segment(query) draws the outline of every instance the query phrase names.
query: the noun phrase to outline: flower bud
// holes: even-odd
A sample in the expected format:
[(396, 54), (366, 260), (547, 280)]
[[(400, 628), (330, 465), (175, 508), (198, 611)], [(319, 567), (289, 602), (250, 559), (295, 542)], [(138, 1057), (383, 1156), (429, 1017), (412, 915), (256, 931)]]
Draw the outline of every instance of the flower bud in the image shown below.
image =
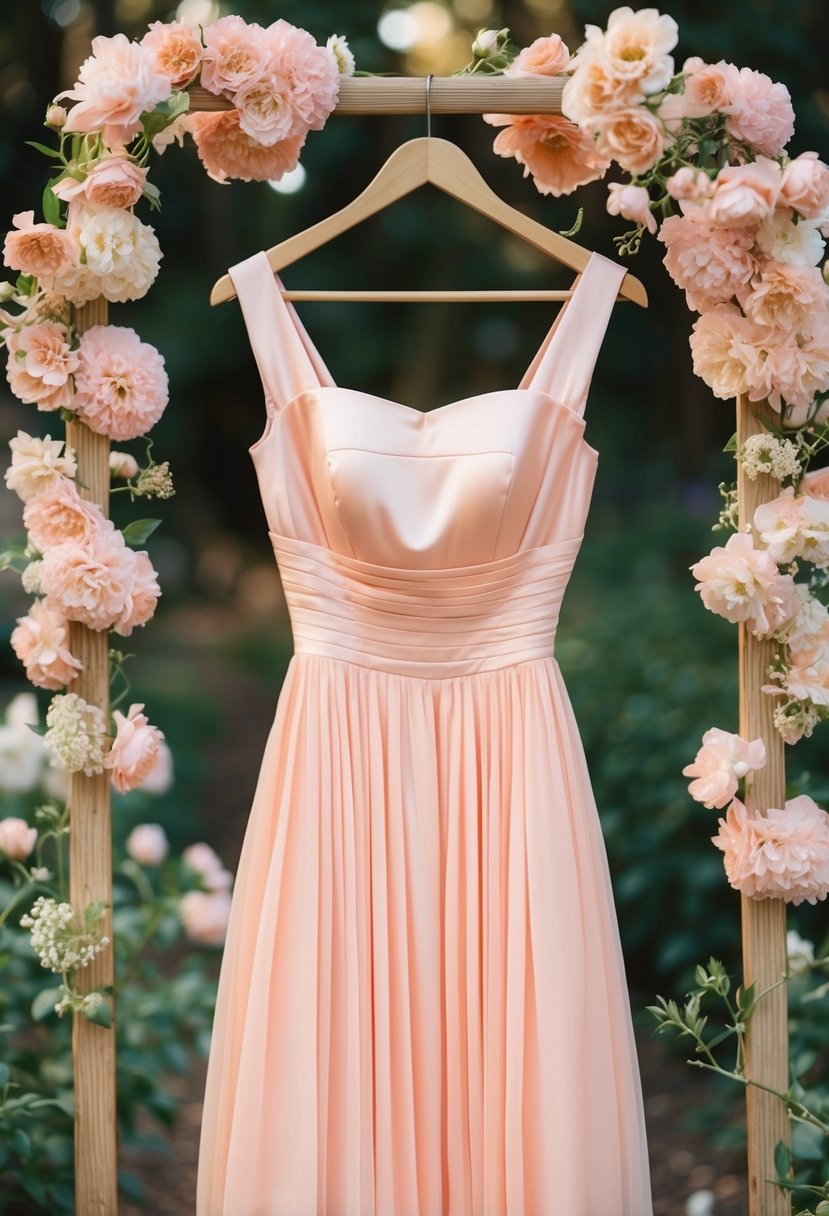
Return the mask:
[(63, 106), (57, 105), (52, 105), (47, 108), (45, 119), (45, 125), (59, 130), (62, 129), (67, 119), (67, 111)]
[(473, 57), (477, 60), (483, 60), (495, 54), (503, 48), (509, 39), (509, 28), (504, 28), (500, 30), (486, 29), (480, 30), (472, 46)]
[(112, 477), (127, 479), (133, 478), (139, 473), (139, 467), (135, 457), (128, 453), (114, 450), (110, 452), (109, 460), (110, 470)]

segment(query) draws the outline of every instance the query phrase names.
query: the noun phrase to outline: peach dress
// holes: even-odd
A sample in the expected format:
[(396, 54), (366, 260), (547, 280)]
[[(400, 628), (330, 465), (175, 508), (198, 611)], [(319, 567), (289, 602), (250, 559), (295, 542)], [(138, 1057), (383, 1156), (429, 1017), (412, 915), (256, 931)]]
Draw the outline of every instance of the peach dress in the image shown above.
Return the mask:
[(283, 300), (264, 253), (256, 253), (231, 270), (266, 395), (267, 427), (251, 450), (292, 625), (294, 650), (278, 700), (239, 860), (221, 969), (206, 1082), (198, 1171), (196, 1216), (652, 1216), (645, 1123), (631, 1013), (606, 852), (578, 730), (553, 651), (560, 605), (582, 538), (598, 457), (584, 439), (583, 409), (598, 352), (625, 269), (595, 253), (519, 386), (454, 401), (428, 413), (334, 383), (291, 303)]

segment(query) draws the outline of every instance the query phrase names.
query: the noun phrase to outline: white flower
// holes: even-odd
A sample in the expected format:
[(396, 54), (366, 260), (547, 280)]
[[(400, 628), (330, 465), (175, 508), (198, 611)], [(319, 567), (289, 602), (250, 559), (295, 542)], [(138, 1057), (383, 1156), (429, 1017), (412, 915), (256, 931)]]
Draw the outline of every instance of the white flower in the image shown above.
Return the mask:
[(185, 135), (187, 130), (186, 121), (188, 117), (186, 113), (178, 116), (172, 123), (167, 126), (152, 139), (153, 150), (160, 155), (174, 142), (183, 148)]
[(747, 477), (752, 481), (762, 474), (767, 474), (780, 481), (789, 476), (797, 476), (800, 470), (800, 465), (797, 445), (790, 440), (779, 438), (764, 432), (750, 436), (745, 442), (740, 453), (740, 460)]
[(37, 787), (42, 772), (45, 755), (41, 737), (29, 728), (38, 723), (37, 704), (33, 693), (20, 693), (10, 702), (6, 710), (5, 721), (0, 727), (0, 790), (9, 793), (25, 793)]
[(67, 226), (75, 230), (86, 261), (55, 281), (55, 289), (77, 304), (86, 303), (100, 294), (113, 303), (139, 299), (145, 295), (157, 275), (162, 254), (154, 230), (140, 221), (131, 211), (117, 208), (97, 207), (74, 202), (69, 207)]
[(45, 867), (39, 866), (41, 867), (32, 867), (30, 870), (30, 876), (33, 881), (48, 881), (54, 876), (52, 871)]
[(139, 471), (139, 466), (137, 460), (129, 453), (120, 451), (112, 450), (109, 457), (109, 464), (111, 475), (116, 478), (126, 479), (130, 479), (136, 476)]
[(68, 903), (59, 903), (53, 898), (42, 895), (37, 898), (29, 913), (22, 916), (19, 922), (21, 926), (31, 928), (31, 946), (40, 957), (41, 965), (57, 973), (86, 966), (109, 942), (109, 937), (100, 935), (96, 932), (86, 932), (77, 922), (72, 906)]
[(796, 266), (814, 266), (821, 260), (826, 243), (820, 234), (820, 220), (801, 220), (796, 224), (786, 216), (785, 212), (778, 212), (757, 229), (757, 242), (761, 249), (773, 260)]
[(52, 756), (52, 762), (61, 765), (70, 772), (83, 772), (88, 776), (102, 772), (105, 750), (104, 745), (108, 738), (106, 720), (102, 711), (73, 692), (54, 697), (47, 712), (46, 721), (48, 729), (43, 739), (43, 743)]
[(333, 56), (337, 64), (339, 73), (344, 76), (353, 76), (355, 68), (355, 60), (347, 41), (343, 35), (334, 34), (329, 37), (326, 43), (326, 47)]
[(685, 1209), (685, 1216), (713, 1216), (715, 1209), (715, 1202), (716, 1198), (714, 1192), (706, 1189), (693, 1192), (687, 1199)]
[(8, 489), (14, 491), (25, 502), (44, 490), (53, 488), (62, 477), (75, 477), (77, 465), (74, 453), (62, 440), (54, 440), (48, 435), (44, 438), (33, 437), (18, 429), (16, 437), (9, 441), (12, 454), (12, 461), (4, 476)]
[(42, 595), (41, 577), (42, 561), (37, 560), (29, 563), (22, 572), (21, 579), (23, 588), (27, 594), (36, 595)]
[(788, 930), (786, 941), (787, 954), (790, 967), (793, 974), (801, 974), (809, 971), (815, 962), (814, 945), (811, 941), (803, 938), (794, 930)]
[(773, 719), (775, 727), (786, 744), (793, 745), (805, 737), (810, 737), (816, 725), (822, 719), (819, 710), (809, 702), (790, 700), (787, 704), (775, 707), (773, 714)]

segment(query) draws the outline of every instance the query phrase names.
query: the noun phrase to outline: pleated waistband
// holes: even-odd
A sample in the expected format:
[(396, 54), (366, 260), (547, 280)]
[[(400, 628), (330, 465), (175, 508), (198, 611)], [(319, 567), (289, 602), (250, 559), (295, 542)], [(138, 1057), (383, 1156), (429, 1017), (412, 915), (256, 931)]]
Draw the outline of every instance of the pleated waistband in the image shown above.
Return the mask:
[(327, 656), (392, 673), (430, 679), (482, 672), (552, 655), (561, 602), (582, 537), (528, 549), (510, 556), (470, 566), (421, 569), (381, 566), (334, 552), (322, 546), (270, 532), (292, 625), (294, 652)]

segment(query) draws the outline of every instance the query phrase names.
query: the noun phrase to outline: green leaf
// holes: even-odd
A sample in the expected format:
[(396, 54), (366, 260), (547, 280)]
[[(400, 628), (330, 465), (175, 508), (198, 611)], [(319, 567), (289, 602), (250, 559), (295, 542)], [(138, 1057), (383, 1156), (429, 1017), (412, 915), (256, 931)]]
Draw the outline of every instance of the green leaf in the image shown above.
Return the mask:
[(127, 544), (134, 546), (143, 544), (161, 523), (161, 519), (142, 519), (131, 521), (123, 530), (123, 535)]
[(739, 986), (736, 995), (737, 1006), (744, 1019), (748, 1018), (754, 1007), (756, 996), (756, 985), (753, 983), (745, 988)]
[(25, 144), (34, 148), (46, 156), (53, 158), (62, 159), (60, 151), (56, 150), (36, 141), (29, 140), (25, 141)]
[(9, 1140), (11, 1146), (20, 1158), (27, 1159), (31, 1157), (32, 1149), (31, 1139), (23, 1129), (18, 1127), (14, 1129)]
[(0, 571), (12, 569), (20, 573), (29, 565), (30, 559), (26, 558), (18, 551), (8, 550), (0, 553)]
[(89, 994), (83, 1013), (92, 1023), (108, 1028), (112, 1026), (112, 1021), (110, 1007), (105, 997), (99, 992)]
[(791, 1167), (792, 1160), (791, 1151), (784, 1141), (778, 1141), (774, 1150), (774, 1162), (775, 1168), (780, 1178), (785, 1178)]
[(59, 987), (47, 987), (39, 992), (32, 1001), (31, 1008), (31, 1016), (36, 1021), (41, 1021), (50, 1013), (54, 1012), (55, 1005), (60, 997), (61, 991)]
[(10, 1078), (10, 1071), (9, 1066), (4, 1063), (0, 1063), (0, 1088), (3, 1088), (8, 1082)]
[(49, 224), (60, 227), (64, 226), (61, 215), (60, 202), (51, 187), (51, 182), (48, 182), (44, 189), (42, 197), (42, 205), (45, 222)]
[(730, 438), (722, 450), (727, 453), (737, 453), (737, 436), (736, 431)]

